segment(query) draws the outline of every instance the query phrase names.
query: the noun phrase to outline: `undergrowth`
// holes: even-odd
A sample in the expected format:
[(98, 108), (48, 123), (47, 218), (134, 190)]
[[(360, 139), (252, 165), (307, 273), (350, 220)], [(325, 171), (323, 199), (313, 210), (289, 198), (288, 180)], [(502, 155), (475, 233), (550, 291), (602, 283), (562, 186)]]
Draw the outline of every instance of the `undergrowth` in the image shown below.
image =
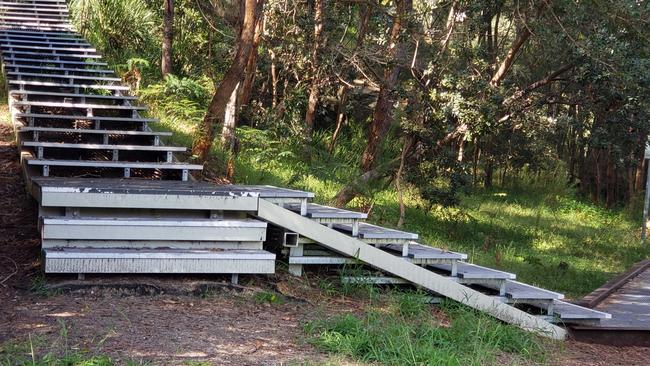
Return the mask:
[(450, 320), (443, 321), (434, 315), (425, 295), (420, 293), (408, 292), (391, 295), (389, 303), (370, 308), (361, 315), (347, 314), (312, 321), (305, 324), (305, 329), (311, 343), (324, 351), (346, 356), (359, 361), (392, 365), (476, 365), (517, 364), (525, 361), (539, 363), (547, 359), (547, 350), (554, 346), (551, 341), (543, 340), (529, 333), (497, 321), (490, 317), (452, 302), (444, 302), (440, 308)]

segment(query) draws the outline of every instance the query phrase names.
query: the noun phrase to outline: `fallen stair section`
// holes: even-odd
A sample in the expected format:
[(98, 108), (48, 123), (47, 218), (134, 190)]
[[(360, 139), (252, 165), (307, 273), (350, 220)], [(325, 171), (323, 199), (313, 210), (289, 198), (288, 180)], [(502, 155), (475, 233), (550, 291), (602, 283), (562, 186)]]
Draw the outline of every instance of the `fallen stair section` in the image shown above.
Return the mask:
[(376, 269), (377, 276), (346, 277), (345, 281), (380, 283), (409, 283), (425, 289), (437, 296), (450, 298), (525, 329), (554, 338), (564, 338), (565, 330), (553, 323), (595, 324), (610, 315), (564, 302), (561, 294), (517, 282), (514, 274), (467, 263), (467, 254), (442, 250), (418, 243), (418, 235), (365, 223), (365, 214), (310, 203), (312, 193), (267, 186), (220, 186), (191, 180), (191, 172), (202, 170), (201, 165), (180, 162), (175, 155), (186, 148), (165, 145), (162, 140), (171, 133), (154, 131), (149, 127), (158, 121), (143, 115), (146, 110), (101, 59), (101, 55), (75, 31), (69, 22), (66, 3), (62, 0), (0, 1), (0, 47), (12, 118), (21, 152), (27, 189), (39, 204), (39, 225), (46, 273), (132, 273), (227, 273), (235, 283), (239, 274), (262, 274), (275, 272), (275, 254), (264, 249), (274, 244), (268, 233), (279, 228), (283, 234), (280, 241), (288, 250), (289, 272), (300, 276), (305, 265), (331, 265), (358, 263)]

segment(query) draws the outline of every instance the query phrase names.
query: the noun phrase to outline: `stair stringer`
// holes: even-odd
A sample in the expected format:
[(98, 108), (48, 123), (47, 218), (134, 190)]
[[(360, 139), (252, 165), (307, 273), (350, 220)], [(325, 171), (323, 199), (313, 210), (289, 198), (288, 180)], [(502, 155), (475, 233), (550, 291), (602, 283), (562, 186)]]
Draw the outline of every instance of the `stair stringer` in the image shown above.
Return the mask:
[(491, 297), (456, 282), (436, 273), (402, 259), (309, 219), (265, 200), (259, 199), (257, 216), (261, 219), (297, 233), (315, 241), (328, 248), (357, 259), (376, 268), (389, 273), (441, 295), (488, 314), (500, 320), (517, 326), (525, 330), (553, 339), (562, 340), (566, 338), (566, 333), (564, 329), (542, 319), (511, 306), (500, 302)]

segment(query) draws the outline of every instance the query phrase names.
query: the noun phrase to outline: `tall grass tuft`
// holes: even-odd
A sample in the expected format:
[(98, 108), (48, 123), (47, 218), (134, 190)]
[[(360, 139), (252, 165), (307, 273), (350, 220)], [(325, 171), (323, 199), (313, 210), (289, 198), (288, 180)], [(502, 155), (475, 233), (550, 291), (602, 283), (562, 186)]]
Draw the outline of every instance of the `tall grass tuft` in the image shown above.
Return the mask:
[(305, 329), (310, 336), (310, 342), (324, 351), (346, 356), (359, 361), (389, 365), (484, 365), (516, 363), (522, 361), (542, 362), (546, 359), (548, 346), (553, 346), (550, 341), (544, 340), (512, 326), (501, 323), (488, 316), (451, 302), (443, 302), (442, 309), (451, 319), (449, 324), (445, 324), (432, 313), (432, 307), (427, 303), (425, 294), (420, 293), (395, 293), (389, 306), (373, 308), (361, 316), (347, 314), (325, 319), (320, 319), (306, 324)]

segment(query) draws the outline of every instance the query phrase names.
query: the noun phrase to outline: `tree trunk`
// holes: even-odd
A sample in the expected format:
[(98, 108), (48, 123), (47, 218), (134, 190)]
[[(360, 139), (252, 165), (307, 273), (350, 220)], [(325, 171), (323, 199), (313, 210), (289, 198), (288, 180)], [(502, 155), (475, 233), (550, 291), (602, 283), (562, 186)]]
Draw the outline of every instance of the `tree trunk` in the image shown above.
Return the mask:
[(275, 54), (273, 50), (269, 50), (270, 59), (271, 61), (270, 68), (271, 80), (272, 100), (271, 105), (272, 109), (275, 109), (277, 105), (277, 83), (278, 83), (276, 67), (276, 58)]
[(344, 121), (346, 117), (345, 113), (347, 101), (347, 94), (346, 87), (343, 83), (337, 92), (338, 102), (336, 121), (336, 127), (333, 133), (332, 138), (330, 144), (327, 151), (331, 154), (333, 151)]
[(487, 188), (491, 188), (493, 185), (493, 176), (494, 168), (492, 159), (488, 157), (487, 161), (486, 162), (484, 174), (484, 187)]
[(333, 205), (336, 207), (343, 207), (353, 199), (361, 192), (363, 187), (367, 186), (367, 185), (380, 179), (391, 175), (399, 165), (401, 159), (398, 157), (365, 173), (342, 188), (335, 196), (332, 201)]
[(163, 78), (168, 74), (172, 73), (172, 61), (173, 39), (174, 32), (173, 31), (173, 27), (174, 9), (173, 0), (164, 0), (163, 32), (162, 49), (161, 71)]
[(400, 63), (403, 57), (405, 43), (400, 40), (400, 34), (403, 28), (406, 17), (411, 10), (412, 6), (412, 0), (398, 0), (396, 13), (393, 19), (389, 41), (388, 57), (389, 61), (389, 66), (384, 70), (384, 74), (372, 119), (371, 125), (368, 133), (367, 144), (361, 158), (361, 167), (363, 172), (369, 172), (374, 165), (380, 152), (381, 145), (385, 135), (391, 122), (394, 106), (394, 94), (402, 67)]
[[(201, 127), (200, 135), (195, 142), (193, 148), (193, 152), (201, 160), (206, 160), (213, 143), (216, 128), (220, 125), (224, 123), (226, 116), (226, 108), (241, 81), (253, 47), (255, 31), (261, 12), (264, 0), (246, 0), (242, 3), (243, 11), (243, 18), (237, 40), (236, 52), (232, 63), (219, 84), (211, 101)], [(232, 140), (234, 134), (225, 137), (225, 145), (230, 146), (236, 145)]]
[(414, 142), (414, 139), (410, 136), (405, 136), (404, 139), (405, 139), (404, 143), (400, 157), (400, 162), (398, 170), (396, 174), (396, 186), (398, 193), (400, 213), (399, 219), (397, 225), (398, 229), (402, 227), (405, 221), (406, 209), (403, 198), (403, 193), (402, 180), (404, 172), (407, 154), (409, 153)]
[(314, 36), (312, 52), (311, 69), (312, 76), (308, 101), (305, 117), (306, 136), (309, 138), (312, 134), (318, 101), (321, 81), (320, 74), (320, 56), (323, 40), (324, 0), (314, 0)]
[(513, 43), (507, 53), (504, 59), (501, 63), (499, 67), (493, 76), (490, 82), (491, 86), (498, 86), (504, 78), (514, 61), (517, 54), (521, 48), (529, 38), (531, 34), (529, 29), (527, 27), (523, 27), (518, 33)]
[(235, 146), (232, 144), (235, 144), (235, 130), (237, 123), (237, 108), (238, 92), (240, 83), (238, 83), (233, 90), (227, 103), (224, 116), (224, 119), (221, 136), (221, 142), (224, 148), (226, 148), (231, 151), (234, 151)]
[(246, 106), (250, 103), (251, 95), (255, 80), (256, 72), (257, 68), (258, 48), (260, 42), (262, 30), (262, 21), (259, 20), (256, 28), (252, 46), (245, 71), (242, 85), (239, 92), (237, 109)]

